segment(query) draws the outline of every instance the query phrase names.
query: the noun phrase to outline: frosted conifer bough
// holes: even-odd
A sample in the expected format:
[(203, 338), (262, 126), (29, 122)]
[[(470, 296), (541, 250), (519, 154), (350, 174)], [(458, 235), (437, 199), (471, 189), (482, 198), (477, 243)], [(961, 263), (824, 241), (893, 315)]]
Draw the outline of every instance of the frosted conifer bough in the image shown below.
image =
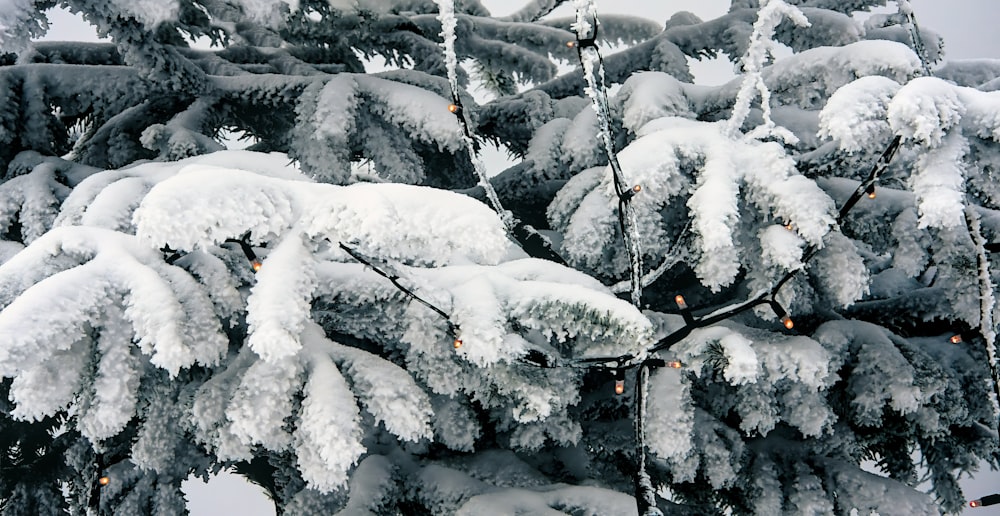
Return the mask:
[[(440, 151), (454, 154), (469, 149), (462, 127), (448, 111), (449, 100), (437, 93), (406, 82), (406, 76), (395, 80), (362, 74), (340, 73), (323, 82), (315, 82), (306, 87), (296, 109), (300, 125), (296, 130), (302, 139), (302, 144), (296, 144), (294, 155), (315, 178), (325, 182), (346, 183), (351, 175), (351, 149), (357, 140), (370, 152), (382, 179), (417, 185), (425, 179), (424, 160), (417, 151), (414, 143), (434, 146)], [(392, 145), (396, 151), (387, 155), (373, 153), (381, 145)], [(371, 111), (383, 122), (374, 124), (363, 119)]]
[[(499, 389), (500, 398), (482, 403), (498, 409), (514, 404), (506, 419), (544, 429), (548, 419), (557, 417), (574, 401), (557, 395), (579, 381), (572, 369), (550, 374), (545, 386), (534, 386), (514, 364), (529, 349), (557, 342), (570, 357), (641, 351), (642, 343), (649, 342), (651, 326), (645, 317), (590, 278), (555, 264), (533, 259), (500, 261), (513, 250), (500, 221), (484, 206), (466, 197), (413, 186), (359, 184), (343, 187), (270, 178), (239, 171), (190, 166), (152, 187), (133, 216), (139, 237), (153, 245), (182, 250), (208, 249), (231, 236), (249, 232), (252, 243), (268, 247), (247, 302), (248, 345), (263, 359), (248, 368), (226, 413), (232, 429), (205, 439), (225, 450), (221, 436), (231, 432), (240, 450), (257, 443), (278, 451), (290, 443), (281, 435), (281, 421), (291, 413), (290, 397), (300, 389), (299, 370), (314, 370), (298, 356), (309, 351), (304, 347), (314, 299), (329, 303), (372, 304), (372, 310), (383, 310), (386, 302), (410, 301), (379, 275), (362, 269), (333, 242), (345, 241), (369, 254), (394, 261), (392, 274), (412, 283), (414, 289), (446, 306), (452, 320), (446, 321), (411, 301), (405, 309), (410, 322), (397, 337), (409, 346), (409, 371), (436, 393), (453, 396), (464, 390)], [(348, 332), (384, 339), (371, 333), (371, 320), (360, 325), (330, 309), (325, 321)], [(229, 218), (205, 219), (198, 207), (224, 204), (231, 199), (241, 199)], [(445, 321), (460, 328), (464, 345), (457, 352), (443, 342)], [(317, 488), (326, 489), (346, 482), (342, 473), (315, 477)], [(273, 377), (275, 385), (259, 393), (251, 377)], [(336, 462), (335, 472), (350, 467), (361, 454), (352, 452), (350, 460)], [(573, 443), (577, 430), (550, 436)], [(526, 434), (522, 446), (535, 447), (542, 444)], [(396, 238), (374, 230), (396, 227)], [(413, 439), (409, 426), (392, 431)], [(391, 335), (395, 321), (378, 322)], [(310, 448), (301, 450), (303, 461), (317, 453)], [(209, 429), (221, 423), (202, 423)]]
[(981, 183), (987, 181), (976, 168), (969, 165), (969, 154), (973, 149), (978, 150), (989, 141), (1000, 142), (1000, 94), (950, 84), (940, 79), (928, 77), (915, 79), (901, 86), (888, 79), (864, 78), (848, 85), (835, 95), (821, 114), (821, 131), (838, 141), (838, 146), (847, 151), (857, 151), (863, 148), (861, 143), (876, 135), (895, 134), (914, 144), (916, 155), (912, 175), (908, 178), (917, 200), (920, 227), (955, 229), (962, 226), (967, 182)]
[[(231, 313), (230, 285), (219, 277), (228, 240), (245, 234), (262, 261), (245, 304), (248, 333), (241, 359), (227, 362), (193, 399), (198, 439), (222, 458), (246, 460), (255, 444), (274, 451), (294, 450), (305, 481), (318, 490), (338, 489), (364, 452), (356, 426), (331, 424), (345, 413), (359, 414), (358, 402), (398, 438), (413, 442), (431, 437), (429, 392), (451, 396), (483, 390), (496, 393), (480, 400), (500, 418), (532, 430), (514, 441), (527, 448), (539, 447), (547, 437), (570, 444), (579, 438), (579, 429), (563, 414), (576, 400), (561, 394), (576, 387), (580, 374), (571, 369), (551, 373), (541, 387), (515, 365), (526, 350), (538, 347), (568, 356), (636, 352), (652, 337), (650, 321), (593, 279), (557, 264), (533, 259), (508, 259), (514, 249), (495, 213), (468, 197), (416, 186), (360, 184), (345, 187), (315, 184), (295, 174), (257, 173), (198, 164), (177, 163), (128, 174), (107, 172), (93, 176), (93, 187), (78, 192), (96, 200), (126, 184), (141, 185), (142, 199), (128, 223), (99, 216), (116, 230), (135, 228), (136, 236), (96, 227), (66, 226), (48, 232), (0, 268), (5, 310), (0, 313), (0, 325), (5, 335), (3, 375), (15, 377), (12, 392), (18, 418), (40, 419), (71, 404), (81, 383), (70, 381), (60, 390), (37, 389), (64, 363), (83, 364), (90, 351), (84, 331), (76, 343), (54, 338), (82, 324), (104, 325), (103, 356), (97, 394), (81, 413), (84, 435), (96, 440), (113, 436), (133, 417), (141, 358), (127, 342), (135, 337), (152, 364), (174, 373), (193, 364), (217, 365), (225, 347), (221, 324)], [(375, 313), (394, 303), (411, 316), (401, 334), (396, 320), (370, 321), (323, 310), (325, 322), (351, 334), (407, 345), (411, 358), (406, 371), (381, 358), (327, 340), (313, 319), (315, 302), (369, 305)], [(401, 297), (384, 279), (362, 268), (331, 242), (346, 241), (368, 253), (396, 262), (393, 271), (439, 302), (447, 304), (466, 344), (457, 352), (442, 342), (439, 317)], [(60, 321), (39, 322), (36, 300), (52, 300), (51, 293), (70, 284), (72, 310), (56, 311)], [(119, 291), (125, 293), (121, 316), (99, 323), (91, 309)], [(81, 282), (108, 272), (111, 262), (121, 279), (85, 288)], [(282, 423), (295, 414), (293, 397), (305, 397), (291, 438)], [(117, 214), (133, 205), (115, 205), (111, 196), (101, 209)], [(175, 250), (180, 256), (169, 266), (156, 248)], [(91, 202), (80, 220), (94, 218), (98, 203)], [(25, 325), (49, 328), (49, 333), (25, 330)], [(339, 369), (351, 384), (333, 381)], [(444, 367), (450, 382), (435, 382)], [(326, 409), (333, 402), (353, 409)], [(113, 352), (134, 358), (112, 360)], [(195, 272), (201, 284), (179, 267)], [(136, 267), (120, 267), (138, 258)]]
[[(689, 193), (686, 204), (693, 218), (692, 230), (697, 236), (697, 271), (704, 285), (717, 289), (727, 285), (736, 278), (740, 265), (762, 255), (738, 248), (732, 232), (739, 220), (738, 207), (743, 197), (765, 210), (761, 215), (765, 220), (794, 221), (794, 238), (763, 238), (759, 244), (768, 246), (762, 256), (802, 256), (802, 245), (820, 245), (834, 221), (832, 200), (812, 181), (796, 173), (793, 162), (776, 143), (763, 143), (750, 140), (734, 141), (728, 137), (724, 123), (707, 123), (669, 117), (652, 121), (643, 128), (638, 139), (622, 150), (618, 157), (624, 165), (637, 172), (636, 181), (644, 185), (644, 194), (632, 200), (638, 219), (644, 228), (646, 261), (653, 262), (669, 250), (673, 236), (663, 225), (660, 212)], [(600, 229), (613, 227), (616, 200), (610, 192), (609, 178), (593, 182), (586, 173), (573, 178), (557, 196), (549, 210), (550, 222), (565, 235), (563, 250), (569, 261), (601, 274), (614, 274), (613, 268), (598, 261), (592, 250), (608, 248), (612, 236)], [(699, 163), (694, 183), (688, 177), (690, 163)], [(797, 262), (777, 260), (794, 269)]]
[[(44, 30), (43, 3), (0, 0), (0, 49), (0, 82), (0, 375), (0, 489), (4, 513), (184, 513), (181, 479), (227, 467), (266, 488), (277, 509), (287, 514), (386, 513), (475, 514), (495, 512), (643, 514), (938, 513), (965, 505), (956, 477), (997, 458), (995, 402), (982, 387), (993, 375), (990, 349), (1000, 197), (995, 88), (1000, 65), (989, 61), (941, 63), (929, 78), (924, 66), (942, 58), (940, 39), (929, 31), (912, 32), (905, 13), (871, 14), (881, 0), (738, 1), (714, 20), (679, 12), (665, 23), (597, 13), (593, 2), (581, 2), (583, 19), (546, 16), (559, 2), (536, 0), (508, 17), (492, 17), (480, 2), (340, 1), (125, 2), (73, 0), (71, 6), (112, 43), (28, 42)], [(518, 159), (490, 181), (512, 227), (477, 200), (476, 142), (502, 143)], [(720, 86), (693, 85), (687, 60), (721, 55), (744, 59), (741, 76)], [(582, 273), (512, 244), (524, 221), (538, 228)], [(634, 212), (647, 268), (634, 268), (623, 242), (625, 210)], [(470, 84), (487, 83), (490, 101), (469, 103), (458, 63), (470, 63)], [(242, 132), (257, 151), (217, 151), (219, 134)], [(907, 486), (916, 479), (915, 450), (933, 482), (934, 499)], [(617, 297), (640, 285), (643, 311)], [(623, 50), (601, 57), (594, 32)], [(366, 61), (382, 57), (392, 70), (365, 74)], [(559, 76), (557, 62), (579, 59), (582, 67)], [(925, 57), (906, 46), (914, 33), (925, 42)], [(767, 46), (781, 42), (794, 53), (768, 57)], [(867, 456), (886, 479), (859, 469)], [(210, 51), (188, 46), (194, 39), (216, 43)]]

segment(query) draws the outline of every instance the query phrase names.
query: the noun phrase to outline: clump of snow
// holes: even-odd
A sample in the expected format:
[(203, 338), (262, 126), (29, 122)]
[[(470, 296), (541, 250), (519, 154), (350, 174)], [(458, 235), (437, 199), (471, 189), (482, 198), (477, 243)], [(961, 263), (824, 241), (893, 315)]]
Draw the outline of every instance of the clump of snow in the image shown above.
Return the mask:
[[(283, 450), (293, 442), (285, 427), (285, 418), (293, 411), (293, 396), (301, 389), (303, 368), (298, 356), (294, 356), (269, 361), (257, 360), (244, 373), (226, 410), (230, 431), (246, 446), (260, 445), (269, 450)], [(315, 381), (316, 375), (309, 375), (315, 389), (322, 392), (335, 388), (327, 385), (337, 380), (327, 378)], [(330, 423), (310, 417), (306, 424), (323, 428)], [(311, 417), (318, 410), (320, 415), (325, 414), (324, 409), (317, 408), (308, 413)], [(341, 411), (337, 415), (342, 418), (345, 412)], [(304, 453), (306, 460), (312, 457)], [(317, 444), (310, 439), (309, 444)]]
[(47, 162), (34, 167), (28, 174), (15, 177), (0, 184), (0, 231), (5, 231), (17, 221), (21, 226), (21, 232), (25, 243), (30, 243), (52, 227), (59, 211), (59, 206), (68, 193), (68, 189), (56, 180), (56, 168)]
[(855, 246), (854, 242), (839, 232), (830, 232), (825, 239), (826, 246), (815, 257), (809, 270), (811, 275), (816, 279), (822, 292), (839, 305), (845, 307), (849, 306), (869, 293), (869, 269)]
[(456, 399), (444, 396), (435, 396), (433, 400), (433, 412), (435, 416), (431, 419), (434, 427), (434, 435), (437, 440), (452, 450), (468, 452), (473, 451), (476, 441), (480, 436), (482, 431), (475, 414), (471, 408)]
[(153, 30), (160, 24), (166, 21), (176, 20), (180, 11), (180, 4), (179, 0), (110, 0), (117, 10), (134, 17), (149, 30)]
[(957, 93), (955, 87), (939, 79), (930, 77), (922, 77), (913, 80), (900, 88), (890, 103), (887, 112), (888, 121), (894, 132), (932, 148), (941, 146), (946, 135), (959, 124), (966, 110)]
[(689, 385), (678, 370), (660, 368), (651, 371), (647, 390), (648, 402), (644, 424), (645, 440), (650, 452), (657, 456), (672, 462), (677, 462), (692, 453), (694, 428), (694, 407)]
[[(210, 246), (249, 232), (253, 243), (280, 240), (295, 227), (301, 227), (306, 237), (316, 244), (325, 240), (350, 243), (366, 254), (410, 262), (440, 264), (454, 260), (495, 263), (508, 254), (511, 246), (501, 222), (489, 208), (466, 196), (431, 188), (392, 184), (357, 184), (345, 187), (269, 177), (244, 171), (192, 165), (157, 183), (143, 200), (133, 217), (138, 237), (157, 247), (168, 245), (173, 249), (193, 250)], [(205, 219), (204, 212), (217, 213), (216, 217)]]
[(804, 265), (802, 261), (804, 241), (795, 232), (791, 231), (780, 225), (770, 225), (761, 230), (759, 237), (763, 253), (763, 263), (768, 266), (776, 266), (786, 270), (795, 270), (800, 268)]
[(309, 378), (303, 391), (304, 397), (295, 432), (295, 448), (297, 461), (303, 477), (313, 488), (325, 492), (344, 487), (348, 480), (348, 470), (356, 464), (366, 449), (362, 442), (361, 416), (353, 395), (346, 381), (329, 357), (316, 352), (310, 359)]
[[(259, 241), (282, 235), (301, 215), (301, 210), (308, 204), (294, 184), (238, 170), (192, 165), (183, 169), (173, 177), (159, 182), (144, 198), (133, 216), (137, 236), (155, 247), (167, 245), (176, 250), (194, 250), (223, 242), (228, 238), (237, 238), (249, 231)], [(205, 218), (203, 213), (216, 213), (215, 217)]]
[(141, 370), (141, 363), (132, 353), (130, 342), (131, 329), (121, 307), (107, 307), (105, 323), (97, 342), (97, 348), (100, 356), (95, 378), (92, 385), (92, 394), (85, 397), (79, 421), (79, 429), (84, 436), (96, 443), (118, 434), (134, 416), (138, 396), (139, 378)]
[(292, 233), (274, 247), (269, 253), (256, 274), (256, 282), (251, 289), (246, 305), (248, 332), (247, 345), (265, 360), (275, 360), (290, 356), (301, 348), (300, 336), (311, 316), (311, 304), (316, 281), (314, 272), (316, 260), (299, 235)]
[(968, 153), (968, 142), (958, 131), (945, 136), (940, 146), (934, 147), (919, 158), (916, 167), (916, 172), (911, 178), (911, 187), (917, 198), (920, 217), (918, 228), (958, 228), (963, 222), (963, 210), (965, 198), (965, 166), (963, 158)]
[(837, 141), (840, 148), (849, 152), (856, 152), (870, 147), (873, 142), (883, 142), (891, 139), (891, 129), (886, 120), (889, 103), (901, 86), (895, 81), (889, 78), (880, 76), (869, 76), (860, 78), (836, 90), (827, 102), (820, 114), (820, 137), (828, 137)]
[(82, 335), (84, 322), (101, 319), (101, 309), (110, 299), (124, 298), (125, 317), (132, 323), (134, 339), (142, 352), (150, 355), (152, 363), (173, 374), (195, 363), (210, 365), (217, 363), (226, 347), (227, 339), (223, 336), (210, 301), (194, 280), (186, 273), (164, 263), (158, 253), (142, 246), (131, 236), (100, 229), (80, 228), (57, 228), (43, 236), (0, 268), (0, 291), (10, 296), (3, 304), (10, 303), (0, 314), (0, 334), (10, 334), (2, 340), (7, 344), (0, 352), (8, 375), (39, 358), (31, 358), (40, 348), (63, 349), (75, 341), (74, 335)]
[[(833, 223), (833, 202), (813, 181), (798, 174), (793, 161), (778, 144), (732, 139), (724, 134), (724, 124), (700, 122), (668, 116), (648, 123), (640, 130), (640, 136), (620, 152), (622, 166), (642, 189), (631, 201), (641, 226), (645, 260), (656, 261), (672, 246), (674, 237), (665, 230), (661, 211), (674, 202), (673, 197), (691, 193), (686, 202), (692, 218), (691, 229), (696, 236), (697, 256), (695, 270), (704, 285), (716, 291), (735, 279), (746, 256), (742, 256), (733, 232), (740, 219), (740, 200), (745, 197), (758, 209), (781, 220), (793, 222), (797, 235), (810, 244), (819, 245)], [(615, 194), (610, 171), (588, 171), (570, 180), (549, 208), (550, 224), (565, 235), (562, 250), (571, 262), (610, 275), (618, 274), (623, 267), (623, 257), (616, 255), (610, 260), (597, 250), (614, 249), (610, 240), (616, 233), (618, 200)], [(692, 186), (685, 176), (692, 167), (697, 182)]]
[(80, 340), (67, 349), (55, 351), (38, 363), (24, 370), (12, 380), (8, 398), (16, 404), (10, 415), (19, 420), (38, 421), (68, 407), (75, 397), (82, 383), (84, 368), (90, 365), (89, 348), (85, 340)]
[(339, 361), (344, 375), (350, 378), (354, 391), (366, 410), (391, 433), (406, 441), (416, 442), (422, 439), (431, 437), (431, 420), (434, 413), (429, 397), (415, 382), (407, 371), (393, 363), (361, 350), (348, 346), (334, 345), (331, 350), (331, 355), (335, 361)]
[(634, 133), (648, 122), (655, 119), (670, 116), (690, 118), (694, 117), (682, 83), (667, 73), (650, 71), (645, 71), (630, 75), (617, 94), (615, 98), (623, 104), (622, 125)]
[(282, 26), (284, 23), (284, 13), (283, 9), (287, 8), (292, 11), (298, 10), (299, 0), (281, 0), (281, 2), (275, 2), (263, 0), (237, 0), (238, 5), (242, 8), (244, 14), (253, 21), (268, 27), (275, 28)]

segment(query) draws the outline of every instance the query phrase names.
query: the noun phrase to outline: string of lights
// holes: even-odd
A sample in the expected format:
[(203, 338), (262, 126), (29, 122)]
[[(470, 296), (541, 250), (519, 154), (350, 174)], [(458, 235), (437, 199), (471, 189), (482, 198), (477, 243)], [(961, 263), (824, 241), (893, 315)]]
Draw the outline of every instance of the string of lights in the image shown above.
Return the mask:
[[(757, 306), (766, 304), (772, 309), (787, 330), (793, 330), (794, 324), (790, 315), (776, 300), (778, 292), (801, 271), (805, 270), (818, 251), (817, 246), (809, 246), (804, 252), (801, 267), (787, 272), (768, 289), (756, 293), (745, 300), (697, 315), (680, 293), (674, 300), (684, 325), (649, 346), (638, 354), (575, 358), (554, 357), (538, 349), (529, 350), (521, 359), (522, 364), (543, 368), (571, 368), (611, 371), (615, 378), (615, 394), (625, 394), (625, 372), (637, 369), (634, 405), (634, 417), (638, 465), (635, 480), (635, 492), (641, 515), (662, 514), (656, 507), (655, 491), (645, 465), (645, 437), (644, 426), (647, 386), (650, 370), (654, 368), (682, 368), (680, 361), (666, 361), (656, 355), (686, 338), (695, 330), (722, 322)], [(639, 307), (642, 292), (641, 249), (636, 215), (630, 201), (643, 190), (640, 185), (629, 186), (613, 147), (610, 112), (602, 57), (596, 41), (599, 23), (592, 1), (577, 0), (576, 40), (566, 44), (576, 49), (588, 86), (587, 90), (598, 116), (600, 138), (609, 161), (615, 193), (618, 199), (618, 221), (630, 262), (631, 301)], [(530, 247), (545, 258), (565, 264), (545, 238), (504, 209), (497, 193), (487, 177), (471, 127), (466, 117), (459, 93), (456, 69), (454, 65), (454, 0), (439, 0), (444, 51), (449, 55), (448, 77), (453, 101), (447, 109), (455, 114), (462, 129), (464, 143), (489, 202), (503, 222), (508, 233), (524, 246)], [(463, 346), (459, 326), (453, 322), (449, 313), (418, 295), (412, 287), (405, 286), (395, 268), (382, 261), (366, 256), (354, 247), (339, 241), (338, 246), (352, 258), (386, 279), (405, 296), (429, 309), (445, 321), (456, 349)], [(901, 144), (901, 136), (895, 136), (877, 160), (868, 175), (840, 208), (836, 220), (838, 227), (863, 197), (876, 198), (876, 183), (890, 164)], [(225, 241), (237, 244), (256, 273), (263, 264), (245, 236)], [(110, 483), (99, 453), (97, 461), (98, 474), (91, 496), (91, 506), (99, 502), (99, 488)], [(906, 13), (911, 27), (911, 39), (926, 69), (925, 53), (911, 9)], [(969, 503), (974, 507), (1000, 503), (1000, 495), (991, 495)], [(991, 369), (999, 400), (1000, 386), (995, 365), (991, 359)], [(786, 221), (786, 227), (794, 230), (794, 221)], [(174, 261), (178, 254), (165, 248)]]
[[(801, 267), (788, 272), (769, 289), (759, 292), (747, 299), (697, 316), (681, 294), (674, 297), (684, 325), (652, 344), (638, 355), (626, 354), (611, 356), (572, 358), (553, 357), (538, 349), (529, 350), (521, 359), (522, 364), (543, 368), (565, 367), (612, 372), (615, 380), (614, 389), (616, 394), (625, 394), (625, 372), (638, 368), (635, 390), (635, 426), (638, 464), (635, 479), (635, 494), (641, 515), (652, 516), (661, 514), (655, 504), (655, 491), (645, 466), (644, 416), (648, 375), (651, 369), (661, 367), (682, 368), (680, 361), (667, 361), (654, 355), (681, 341), (696, 329), (714, 325), (762, 304), (768, 304), (787, 330), (793, 330), (794, 324), (790, 315), (775, 299), (781, 288), (807, 266), (819, 249), (811, 245), (804, 254)], [(567, 45), (576, 48), (589, 85), (588, 90), (599, 118), (601, 138), (608, 156), (619, 206), (619, 224), (633, 267), (630, 275), (632, 300), (638, 307), (642, 286), (640, 252), (634, 212), (630, 205), (632, 198), (642, 190), (640, 184), (629, 188), (613, 148), (606, 85), (604, 81), (603, 60), (596, 43), (598, 20), (591, 1), (577, 0), (577, 40)], [(463, 345), (458, 327), (447, 312), (424, 299), (402, 284), (398, 275), (387, 271), (349, 245), (340, 241), (339, 246), (353, 258), (387, 279), (406, 296), (430, 309), (446, 322), (456, 350)], [(839, 226), (862, 198), (876, 198), (875, 185), (894, 157), (902, 140), (897, 135), (885, 149), (868, 174), (840, 209), (836, 221)], [(474, 146), (473, 133), (465, 117), (453, 69), (449, 68), (449, 77), (453, 100), (448, 109), (458, 117), (470, 156), (479, 164), (478, 151)], [(512, 214), (503, 208), (484, 172), (479, 176), (488, 199), (507, 227), (508, 233), (513, 235), (516, 222)], [(445, 52), (453, 52), (454, 22), (447, 23), (442, 19)], [(259, 262), (245, 239), (236, 240), (256, 271), (259, 267)], [(453, 2), (446, 0), (438, 0), (439, 5), (454, 17)], [(793, 231), (795, 222), (787, 221), (785, 226)], [(557, 253), (549, 248), (546, 241), (546, 248), (558, 258)], [(484, 170), (477, 164), (477, 172)]]
[[(537, 349), (531, 349), (520, 359), (523, 364), (543, 368), (563, 367), (612, 371), (615, 394), (625, 394), (625, 371), (637, 369), (634, 401), (637, 462), (635, 492), (640, 514), (648, 516), (662, 514), (656, 507), (655, 491), (645, 465), (645, 431), (646, 394), (650, 370), (654, 368), (682, 368), (681, 362), (665, 360), (656, 356), (689, 336), (694, 330), (716, 324), (762, 304), (768, 304), (787, 330), (795, 327), (790, 315), (776, 300), (778, 291), (804, 269), (819, 250), (811, 245), (803, 255), (802, 266), (785, 274), (770, 288), (743, 300), (697, 316), (680, 293), (674, 300), (684, 325), (649, 346), (639, 354), (576, 358), (553, 357)], [(575, 48), (588, 85), (587, 92), (597, 113), (601, 140), (609, 161), (614, 189), (618, 202), (618, 221), (630, 263), (630, 296), (633, 304), (639, 307), (643, 286), (641, 250), (636, 213), (630, 202), (642, 191), (641, 185), (629, 186), (614, 149), (603, 59), (597, 44), (599, 21), (592, 0), (577, 0), (576, 40), (566, 43), (571, 48)], [(488, 202), (501, 219), (508, 233), (532, 255), (565, 264), (547, 240), (533, 228), (524, 224), (502, 206), (498, 194), (489, 179), (479, 153), (479, 148), (459, 95), (454, 44), (455, 37), (454, 0), (437, 0), (442, 9), (440, 13), (444, 50), (449, 57), (447, 71), (453, 101), (447, 109), (456, 116), (462, 131), (462, 138)], [(408, 298), (421, 304), (443, 319), (457, 349), (463, 346), (459, 326), (453, 322), (449, 313), (418, 295), (413, 288), (405, 286), (393, 267), (365, 255), (349, 244), (338, 242), (338, 246), (352, 258), (386, 279)], [(900, 147), (901, 137), (896, 135), (875, 163), (870, 172), (839, 210), (836, 222), (840, 226), (861, 198), (876, 198), (876, 185)], [(100, 512), (101, 488), (111, 484), (103, 454), (97, 453), (88, 504), (94, 515)], [(925, 74), (929, 75), (928, 57), (912, 8), (905, 2), (900, 2), (900, 11), (904, 14), (911, 43), (921, 61)], [(970, 234), (977, 245), (979, 270), (988, 268), (987, 245), (983, 243), (978, 224), (967, 210), (966, 215)], [(263, 265), (249, 242), (248, 235), (225, 241), (237, 244), (256, 273)], [(969, 502), (971, 508), (1000, 504), (1000, 494), (992, 494)], [(995, 339), (992, 321), (982, 321), (979, 329), (991, 350)], [(996, 395), (1000, 401), (1000, 380), (994, 356), (990, 353), (990, 367)], [(981, 272), (981, 291), (990, 290), (988, 313), (992, 313), (992, 286)], [(182, 255), (165, 246), (166, 262), (173, 263)], [(950, 339), (957, 344), (963, 341), (959, 334)], [(794, 230), (794, 221), (787, 221), (785, 227)]]
[(111, 480), (105, 471), (107, 465), (103, 453), (97, 452), (96, 457), (90, 491), (88, 501), (88, 516), (92, 515), (96, 516), (101, 513), (100, 509), (101, 495), (101, 488), (110, 484)]
[(929, 57), (912, 7), (907, 0), (897, 1), (899, 11), (905, 19), (907, 32), (912, 48), (917, 55), (921, 63), (922, 69), (925, 76), (931, 76), (929, 61)]
[(631, 301), (637, 308), (641, 303), (642, 282), (642, 258), (637, 216), (635, 210), (631, 205), (632, 198), (642, 190), (641, 185), (629, 186), (615, 151), (611, 127), (611, 118), (604, 70), (603, 57), (596, 43), (599, 27), (599, 22), (593, 2), (577, 0), (575, 28), (577, 39), (566, 44), (577, 51), (578, 57), (587, 85), (586, 91), (590, 98), (598, 120), (600, 136), (612, 173), (612, 181), (618, 201), (618, 214), (619, 228), (624, 240), (630, 266)]
[(489, 178), (479, 151), (479, 146), (474, 137), (475, 134), (467, 118), (460, 94), (457, 72), (458, 62), (454, 45), (456, 37), (455, 29), (457, 24), (455, 16), (454, 0), (435, 0), (439, 6), (438, 20), (441, 24), (442, 47), (445, 54), (446, 71), (452, 100), (447, 109), (455, 115), (462, 130), (462, 139), (487, 200), (492, 209), (498, 214), (504, 225), (508, 235), (521, 245), (530, 256), (556, 262), (565, 265), (565, 261), (552, 247), (550, 242), (533, 227), (524, 223), (503, 207), (498, 194)]
[(400, 283), (400, 276), (395, 273), (390, 273), (374, 264), (375, 260), (367, 257), (352, 247), (342, 242), (338, 242), (339, 247), (351, 256), (352, 258), (366, 266), (377, 274), (386, 278), (401, 292), (406, 296), (430, 309), (442, 318), (448, 325), (449, 334), (454, 338), (453, 346), (457, 349), (463, 346), (463, 342), (460, 337), (459, 327), (453, 323), (449, 314), (440, 308), (422, 298), (413, 291)]
[[(995, 395), (998, 402), (1000, 402), (1000, 372), (997, 367), (996, 360), (996, 339), (995, 322), (993, 317), (996, 301), (990, 276), (990, 267), (985, 240), (982, 235), (979, 216), (968, 206), (965, 211), (965, 218), (968, 231), (976, 250), (977, 267), (979, 288), (980, 314), (979, 334), (983, 339)], [(961, 334), (956, 334), (950, 338), (952, 343), (957, 344), (962, 342)], [(997, 426), (998, 435), (1000, 435), (1000, 417), (998, 417)]]
[(993, 505), (1000, 504), (1000, 494), (990, 494), (979, 499), (970, 501), (969, 503), (970, 507), (975, 508), (989, 506)]

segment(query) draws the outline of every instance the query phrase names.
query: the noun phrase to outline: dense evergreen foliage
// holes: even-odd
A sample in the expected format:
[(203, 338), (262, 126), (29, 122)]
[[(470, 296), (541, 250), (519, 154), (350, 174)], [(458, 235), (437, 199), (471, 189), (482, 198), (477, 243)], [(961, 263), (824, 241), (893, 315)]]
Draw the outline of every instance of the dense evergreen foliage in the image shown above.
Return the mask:
[[(600, 14), (597, 41), (622, 47), (598, 60), (585, 36), (595, 13), (589, 1), (533, 0), (509, 17), (495, 17), (476, 1), (388, 0), (0, 0), (0, 184), (0, 507), (4, 514), (115, 513), (184, 514), (183, 479), (230, 468), (266, 489), (280, 514), (624, 514), (635, 511), (635, 480), (641, 461), (659, 498), (644, 514), (936, 514), (963, 506), (957, 475), (998, 460), (992, 252), (1000, 241), (1000, 119), (1000, 65), (946, 61), (940, 37), (916, 23), (908, 2), (889, 2), (899, 12), (858, 17), (886, 0), (733, 0), (729, 13), (709, 21), (681, 11), (665, 22)], [(32, 42), (47, 31), (46, 10), (57, 6), (82, 14), (110, 43)], [(739, 76), (723, 86), (693, 85), (688, 59), (732, 58)], [(484, 185), (478, 147), (506, 147), (516, 163)], [(248, 150), (224, 150), (229, 133), (249, 139)], [(600, 65), (612, 93), (606, 98), (595, 79)], [(576, 7), (581, 17), (558, 18), (561, 3)], [(642, 451), (637, 451), (634, 424), (642, 411)], [(930, 497), (914, 489), (926, 476), (934, 485)], [(540, 232), (559, 256), (534, 245)], [(482, 103), (469, 94), (474, 86), (488, 90)]]

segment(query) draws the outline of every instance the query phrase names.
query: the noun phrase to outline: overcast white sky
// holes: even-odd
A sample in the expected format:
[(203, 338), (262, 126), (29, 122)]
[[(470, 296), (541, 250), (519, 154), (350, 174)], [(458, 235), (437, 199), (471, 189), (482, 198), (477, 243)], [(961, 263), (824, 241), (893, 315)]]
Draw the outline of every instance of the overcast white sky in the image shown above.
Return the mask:
[[(947, 59), (1000, 58), (1000, 0), (910, 0), (921, 27), (937, 31), (945, 38)], [(209, 486), (191, 481), (188, 486), (192, 516), (212, 516), (222, 514), (239, 514), (243, 516), (269, 516), (275, 513), (259, 489), (235, 477), (217, 479)], [(678, 11), (687, 10), (704, 19), (710, 19), (727, 12), (730, 0), (625, 0), (597, 1), (600, 12), (640, 15), (663, 23)], [(65, 13), (56, 13), (52, 15), (53, 27), (45, 39), (64, 40), (94, 40), (94, 34), (77, 19)], [(978, 474), (976, 479), (963, 482), (966, 495), (976, 497), (1000, 491), (1000, 474), (992, 471)], [(732, 67), (726, 63), (693, 67), (696, 76), (708, 82), (716, 82)], [(525, 2), (506, 0), (481, 0), (496, 15), (504, 15), (520, 7)], [(1000, 506), (972, 510), (967, 508), (966, 513), (985, 516), (1000, 515)], [(564, 5), (556, 14), (568, 16), (572, 14), (572, 8)]]

